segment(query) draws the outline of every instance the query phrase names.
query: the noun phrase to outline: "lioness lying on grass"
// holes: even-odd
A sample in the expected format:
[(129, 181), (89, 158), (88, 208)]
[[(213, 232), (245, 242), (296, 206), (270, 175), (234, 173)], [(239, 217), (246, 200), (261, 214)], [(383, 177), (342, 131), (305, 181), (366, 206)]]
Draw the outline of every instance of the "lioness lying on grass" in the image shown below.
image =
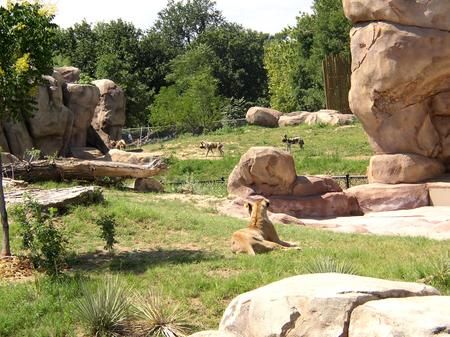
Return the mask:
[(246, 253), (252, 255), (268, 252), (277, 249), (288, 249), (286, 248), (300, 249), (297, 244), (281, 241), (272, 222), (270, 220), (267, 215), (267, 209), (269, 206), (269, 202), (264, 199), (256, 201), (253, 205), (247, 202), (245, 205), (248, 209), (251, 216), (250, 222), (246, 228), (237, 231), (233, 233), (231, 241), (231, 249), (233, 253)]

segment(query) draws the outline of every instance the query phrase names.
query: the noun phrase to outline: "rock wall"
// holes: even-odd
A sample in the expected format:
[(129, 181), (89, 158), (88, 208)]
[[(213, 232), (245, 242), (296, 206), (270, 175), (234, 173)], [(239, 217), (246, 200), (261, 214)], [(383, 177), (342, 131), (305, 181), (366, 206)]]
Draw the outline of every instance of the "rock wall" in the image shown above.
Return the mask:
[[(71, 150), (88, 146), (94, 146), (105, 154), (108, 150), (102, 138), (106, 141), (121, 139), (121, 130), (125, 123), (125, 100), (123, 92), (114, 82), (107, 80), (96, 81), (96, 85), (71, 83), (79, 80), (80, 70), (73, 67), (56, 68), (51, 76), (43, 76), (44, 84), (40, 86), (36, 98), (35, 109), (31, 116), (20, 122), (4, 121), (0, 124), (0, 145), (3, 151), (12, 153), (20, 158), (24, 158), (27, 151), (33, 148), (39, 149), (43, 156), (53, 155), (70, 156), (77, 152)], [(91, 124), (103, 126), (96, 131), (92, 128)]]
[(197, 337), (227, 336), (232, 337), (293, 337), (297, 336), (310, 337), (393, 337), (406, 336), (428, 337), (449, 333), (450, 319), (450, 297), (440, 296), (438, 290), (423, 284), (391, 281), (345, 274), (326, 273), (293, 276), (240, 295), (233, 299), (223, 314), (218, 331), (207, 331), (191, 335)]
[(394, 173), (399, 169), (403, 175), (393, 178), (391, 174), (387, 177), (371, 165), (368, 170), (371, 181), (391, 183), (396, 182), (418, 182), (441, 174), (450, 168), (450, 111), (450, 2), (436, 0), (422, 1), (396, 0), (343, 0), (345, 14), (354, 24), (351, 34), (352, 74), (352, 84), (349, 96), (351, 109), (361, 122), (377, 155), (416, 155), (409, 161), (435, 167), (432, 173), (424, 168), (421, 175), (416, 168), (410, 172), (400, 167), (398, 159), (387, 156), (376, 159), (377, 167), (384, 166), (384, 170)]

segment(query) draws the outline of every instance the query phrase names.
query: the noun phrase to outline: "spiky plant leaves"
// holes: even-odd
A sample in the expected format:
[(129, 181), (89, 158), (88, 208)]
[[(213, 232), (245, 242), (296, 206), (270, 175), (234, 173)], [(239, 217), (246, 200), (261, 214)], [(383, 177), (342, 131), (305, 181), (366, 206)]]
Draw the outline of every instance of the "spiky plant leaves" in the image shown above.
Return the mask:
[(133, 306), (135, 317), (139, 320), (143, 336), (174, 337), (186, 337), (190, 329), (185, 313), (179, 310), (179, 307), (171, 305), (167, 300), (165, 300), (160, 290), (151, 287), (145, 296), (136, 295)]
[(353, 275), (357, 274), (357, 271), (353, 264), (345, 261), (340, 262), (333, 258), (328, 256), (323, 257), (319, 257), (315, 259), (304, 267), (308, 273), (334, 273), (349, 274)]
[(129, 317), (130, 301), (129, 302), (130, 289), (119, 281), (118, 277), (109, 277), (94, 291), (88, 288), (83, 289), (83, 298), (76, 303), (76, 311), (80, 320), (87, 328), (92, 335), (98, 337), (104, 337), (119, 336), (119, 332), (123, 329), (124, 324)]

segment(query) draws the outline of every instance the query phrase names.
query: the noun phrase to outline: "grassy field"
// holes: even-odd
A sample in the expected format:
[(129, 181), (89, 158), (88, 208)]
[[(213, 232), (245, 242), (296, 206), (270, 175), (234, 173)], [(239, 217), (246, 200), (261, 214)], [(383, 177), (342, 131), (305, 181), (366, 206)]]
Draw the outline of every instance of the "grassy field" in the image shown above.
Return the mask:
[[(82, 296), (82, 289), (103, 283), (106, 275), (115, 275), (139, 294), (143, 294), (151, 287), (158, 287), (170, 302), (178, 304), (187, 314), (194, 331), (216, 328), (223, 312), (230, 300), (241, 293), (283, 278), (308, 272), (315, 262), (330, 258), (353, 267), (357, 274), (394, 280), (415, 281), (426, 277), (442, 275), (442, 261), (449, 256), (449, 243), (425, 239), (351, 234), (341, 234), (289, 225), (278, 226), (280, 238), (297, 242), (304, 248), (300, 251), (280, 251), (254, 257), (233, 255), (229, 249), (229, 240), (232, 232), (244, 226), (247, 222), (219, 215), (215, 207), (223, 199), (198, 195), (150, 194), (138, 194), (123, 190), (105, 189), (105, 204), (81, 206), (69, 210), (57, 220), (69, 240), (68, 268), (61, 279), (53, 280), (39, 274), (32, 280), (0, 282), (0, 337), (75, 337), (86, 336), (75, 310), (76, 303)], [(196, 180), (226, 178), (243, 153), (251, 146), (271, 145), (282, 147), (281, 139), (284, 134), (303, 137), (306, 145), (304, 150), (294, 149), (294, 156), (298, 174), (364, 174), (371, 152), (365, 135), (360, 124), (351, 127), (341, 128), (320, 126), (277, 129), (244, 127), (233, 130), (223, 129), (202, 137), (183, 136), (175, 140), (146, 146), (146, 150), (163, 153), (170, 158), (171, 168), (163, 179), (170, 181), (180, 179), (194, 186)], [(116, 217), (118, 242), (113, 253), (106, 252), (96, 222), (99, 218), (112, 214)], [(201, 139), (225, 142), (225, 158), (214, 156), (207, 160), (198, 145)], [(224, 196), (226, 192), (224, 184), (195, 186), (195, 193)], [(432, 282), (443, 294), (450, 294), (450, 277), (446, 273), (443, 278), (435, 277)], [(20, 239), (16, 224), (11, 224), (13, 253), (20, 254)], [(46, 183), (38, 186), (46, 188), (74, 185), (72, 183)]]
[[(441, 242), (418, 238), (385, 237), (351, 234), (340, 234), (286, 225), (277, 227), (281, 238), (300, 243), (303, 251), (281, 251), (255, 257), (233, 255), (229, 250), (229, 239), (233, 231), (245, 226), (246, 222), (216, 214), (215, 205), (219, 200), (212, 198), (205, 201), (200, 197), (189, 197), (184, 201), (174, 200), (172, 195), (139, 194), (114, 190), (106, 190), (106, 204), (74, 208), (60, 218), (63, 228), (70, 240), (69, 268), (62, 279), (53, 282), (44, 276), (25, 282), (3, 283), (0, 287), (0, 337), (83, 336), (79, 321), (74, 311), (74, 302), (81, 297), (82, 285), (92, 285), (103, 279), (105, 274), (113, 274), (142, 294), (151, 286), (159, 287), (166, 297), (186, 310), (195, 331), (217, 327), (223, 311), (232, 298), (243, 292), (286, 277), (303, 273), (312, 262), (327, 256), (353, 265), (358, 274), (395, 280), (414, 281), (436, 273), (435, 263), (448, 254), (449, 242)], [(114, 254), (105, 252), (95, 221), (103, 215), (114, 213), (117, 217), (118, 242)], [(12, 225), (13, 251), (18, 254), (20, 238)], [(445, 294), (450, 294), (450, 283), (434, 284)]]
[[(298, 174), (331, 174), (335, 175), (356, 174), (365, 174), (369, 159), (373, 153), (368, 143), (367, 137), (360, 124), (356, 124), (349, 127), (336, 127), (320, 125), (310, 126), (303, 125), (299, 126), (273, 129), (254, 126), (247, 126), (234, 129), (222, 129), (207, 135), (197, 136), (182, 136), (173, 140), (147, 145), (144, 150), (152, 152), (161, 152), (170, 158), (171, 168), (166, 175), (167, 179), (172, 181), (178, 178), (190, 176), (196, 179), (213, 179), (223, 177), (227, 177), (242, 155), (252, 146), (273, 146), (285, 149), (281, 140), (285, 133), (290, 137), (301, 136), (305, 142), (305, 147), (303, 151), (297, 147), (293, 147), (293, 154)], [(224, 142), (225, 155), (223, 159), (216, 153), (207, 160), (204, 156), (205, 151), (199, 148), (200, 140)]]

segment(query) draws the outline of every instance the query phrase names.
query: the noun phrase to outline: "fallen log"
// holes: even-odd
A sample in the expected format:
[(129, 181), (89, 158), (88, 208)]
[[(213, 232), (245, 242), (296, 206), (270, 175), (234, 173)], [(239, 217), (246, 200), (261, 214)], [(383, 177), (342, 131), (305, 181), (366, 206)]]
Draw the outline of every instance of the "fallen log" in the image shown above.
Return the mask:
[(69, 206), (84, 204), (89, 204), (101, 202), (103, 199), (102, 191), (99, 187), (91, 186), (86, 187), (78, 186), (77, 187), (43, 190), (39, 189), (17, 188), (17, 189), (5, 192), (5, 199), (7, 207), (24, 202), (28, 199), (32, 200), (45, 208), (52, 208), (63, 209)]
[(146, 178), (154, 176), (162, 172), (167, 168), (165, 162), (162, 158), (157, 158), (145, 165), (137, 165), (125, 163), (102, 161), (67, 159), (59, 159), (51, 161), (45, 160), (37, 161), (29, 163), (23, 162), (3, 166), (3, 175), (15, 179), (23, 180), (27, 182), (48, 181), (77, 180), (94, 181), (104, 177), (119, 178)]

